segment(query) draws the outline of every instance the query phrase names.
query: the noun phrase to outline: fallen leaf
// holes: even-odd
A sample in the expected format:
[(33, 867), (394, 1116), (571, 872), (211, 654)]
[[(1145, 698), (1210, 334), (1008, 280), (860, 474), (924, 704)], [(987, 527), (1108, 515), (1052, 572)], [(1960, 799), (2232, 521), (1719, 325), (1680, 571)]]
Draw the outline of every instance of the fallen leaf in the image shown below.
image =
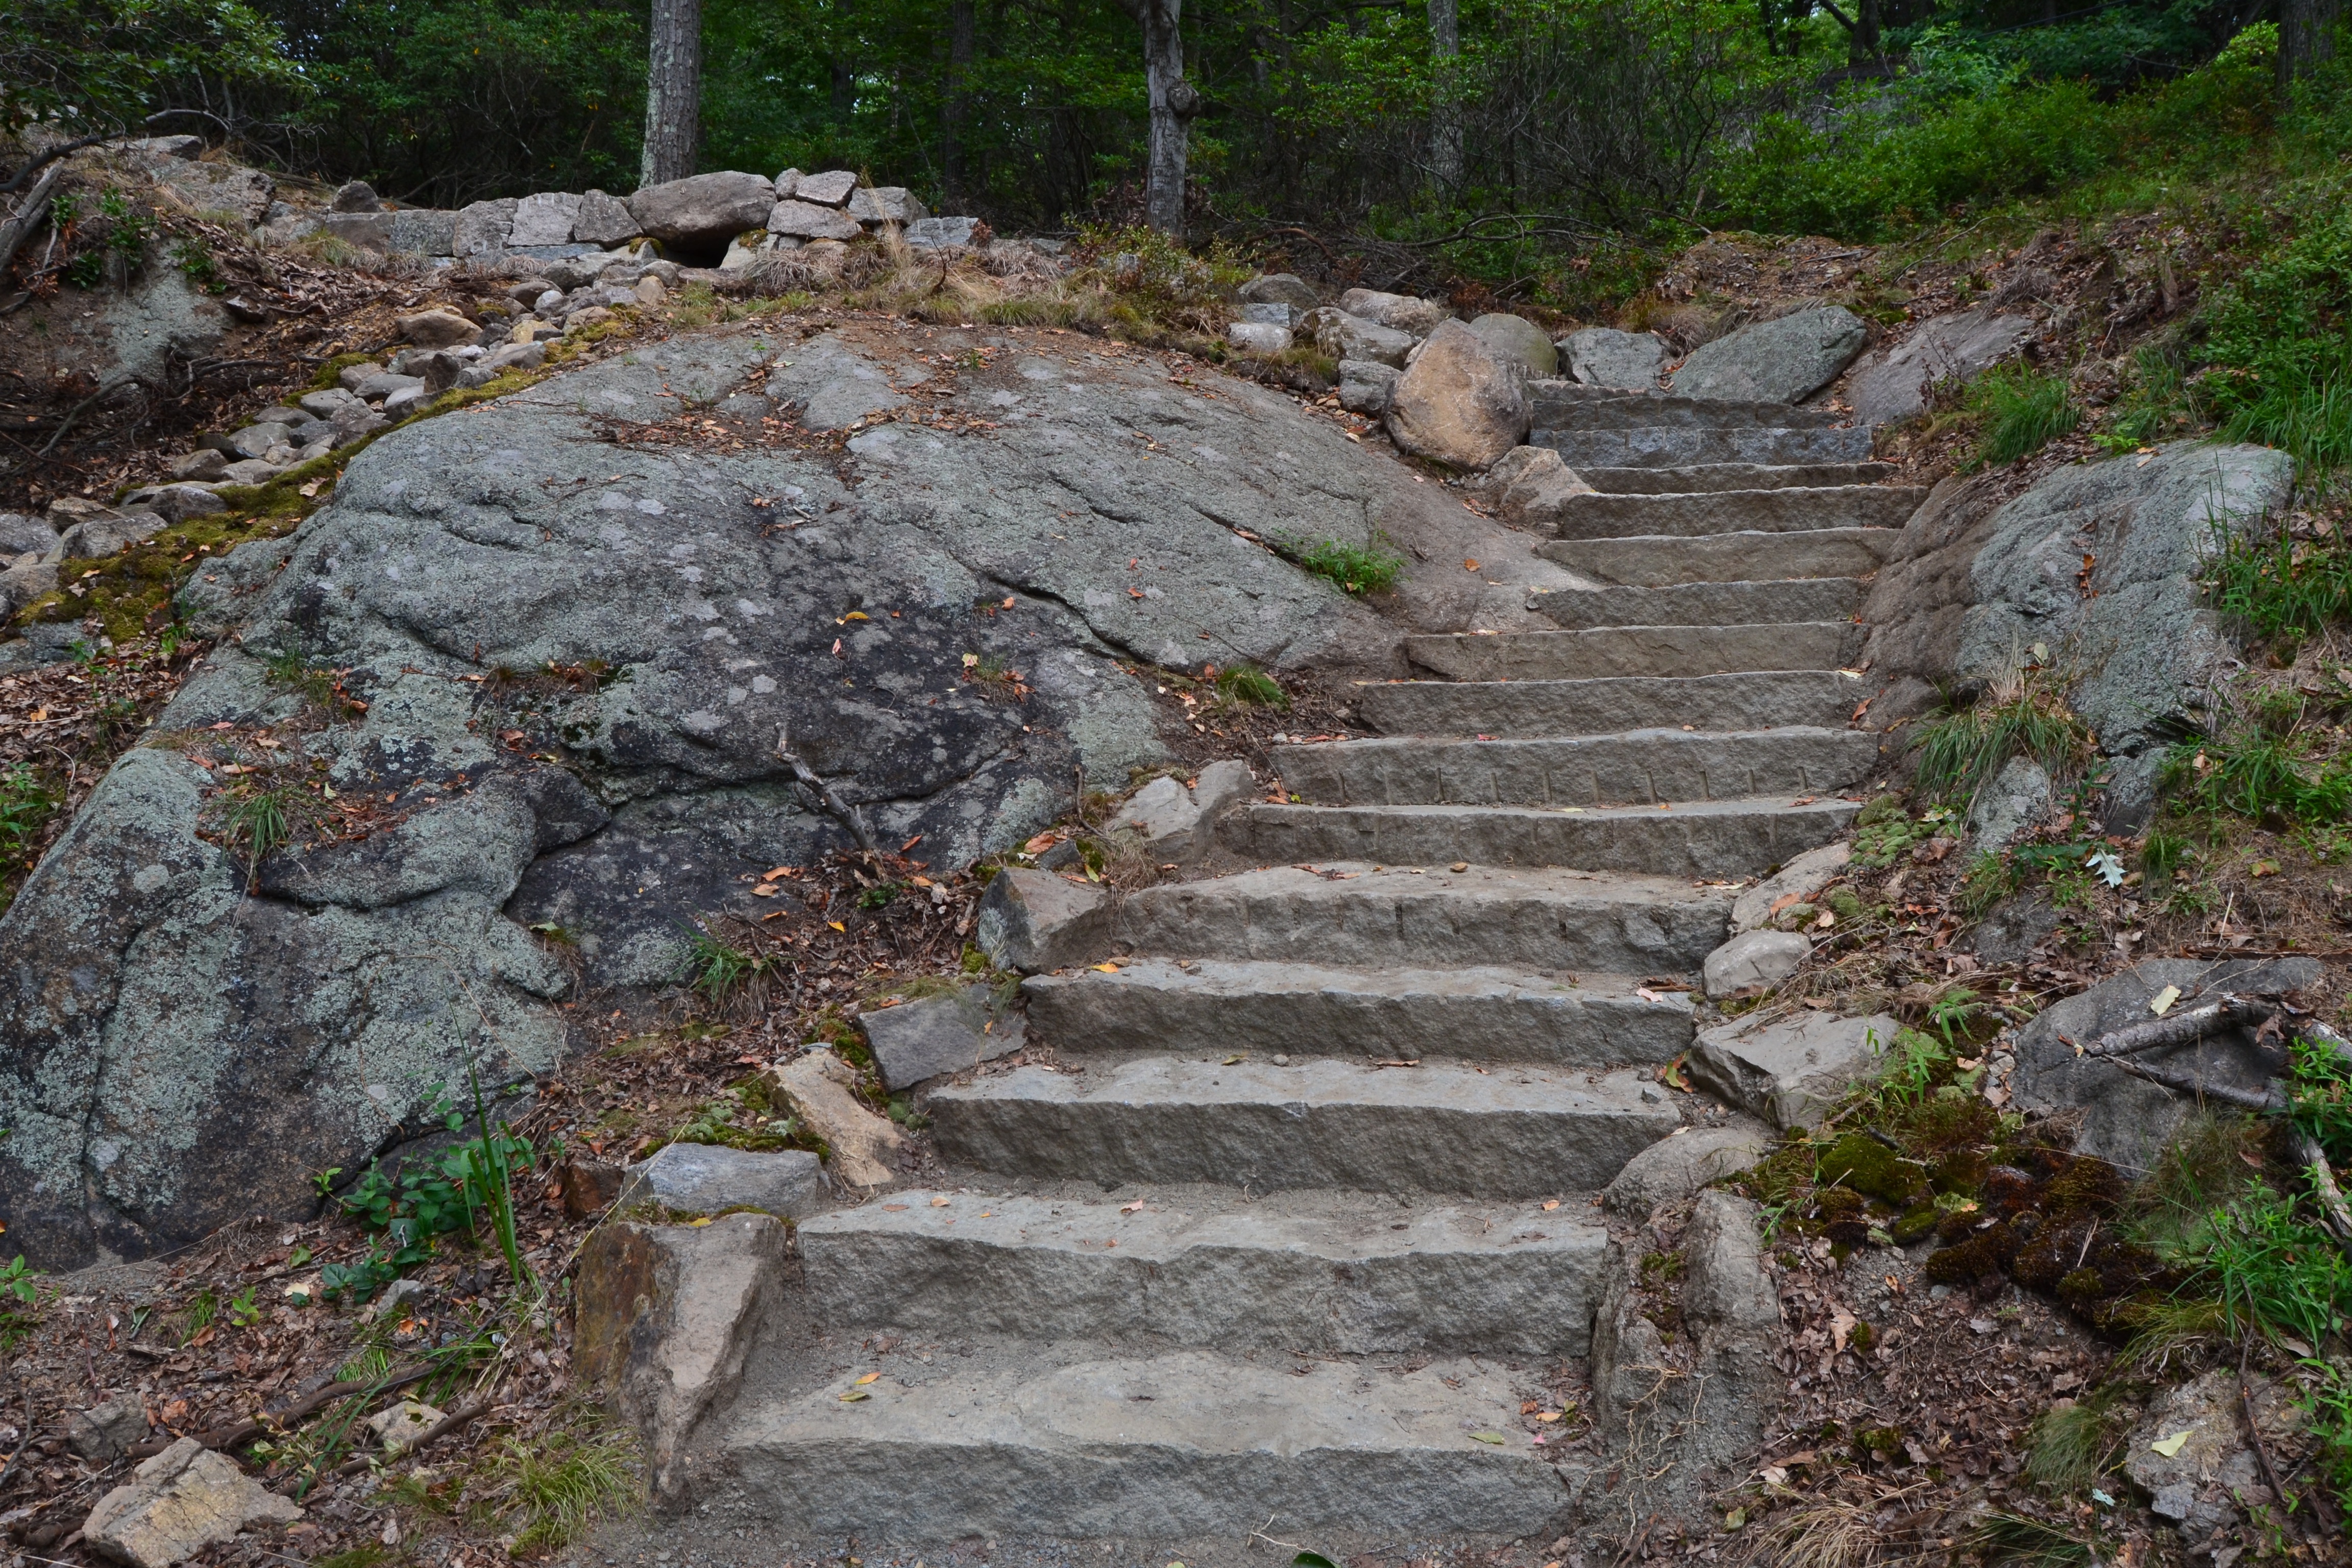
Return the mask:
[(881, 1373), (877, 1371), (864, 1374), (856, 1380), (855, 1386), (864, 1386), (879, 1380)]
[(1238, 1065), (1245, 1059), (1243, 1054), (1234, 1054), (1223, 1058), (1221, 1065), (1226, 1066)]
[(1107, 961), (1092, 966), (1097, 971), (1108, 973), (1118, 973), (1118, 964)]
[(1544, 1212), (1550, 1212), (1558, 1209), (1559, 1205), (1559, 1200), (1547, 1200), (1540, 1206)]
[(2152, 1451), (2167, 1458), (2178, 1457), (2192, 1431), (2185, 1429), (2164, 1438), (2153, 1441), (2149, 1446)]
[(940, 1207), (950, 1206), (951, 1201), (944, 1196), (935, 1196), (930, 1201), (929, 1205), (935, 1208)]
[(1834, 1349), (1842, 1352), (1847, 1348), (1849, 1338), (1859, 1321), (1853, 1314), (1841, 1308), (1833, 1310), (1832, 1323), (1832, 1337)]
[(850, 611), (841, 619), (844, 621), (865, 621), (870, 618), (864, 613), (860, 611)]
[(2165, 1016), (2180, 998), (2183, 994), (2178, 986), (2167, 985), (2151, 1000), (2149, 1006), (2151, 1013), (2158, 1016)]
[(903, 1204), (887, 1204), (883, 1205), (885, 1212), (904, 1212), (909, 1205)]
[(770, 898), (774, 896), (778, 889), (774, 884), (762, 884), (751, 889), (752, 896), (759, 898)]
[(838, 932), (845, 933), (845, 927), (843, 922), (836, 921), (825, 922), (829, 927)]
[(840, 1395), (839, 1400), (844, 1403), (863, 1401), (870, 1398), (870, 1393), (861, 1389), (854, 1389)]
[(1477, 559), (1465, 559), (1464, 563), (1465, 571), (1475, 573), (1480, 569), (1481, 563)]
[(711, 1216), (698, 1216), (688, 1222), (688, 1228), (698, 1228), (709, 1226), (712, 1222)]
[(2251, 869), (2251, 875), (2257, 879), (2280, 874), (2280, 867), (2278, 862), (2270, 860), (2256, 860)]
[(1122, 1205), (1119, 1212), (1129, 1214), (1139, 1212), (1145, 1207), (1145, 1200), (1139, 1199), (1130, 1204)]
[(1499, 1446), (1504, 1444), (1506, 1440), (1502, 1434), (1496, 1432), (1481, 1431), (1470, 1433), (1469, 1436), (1474, 1440), (1487, 1444)]

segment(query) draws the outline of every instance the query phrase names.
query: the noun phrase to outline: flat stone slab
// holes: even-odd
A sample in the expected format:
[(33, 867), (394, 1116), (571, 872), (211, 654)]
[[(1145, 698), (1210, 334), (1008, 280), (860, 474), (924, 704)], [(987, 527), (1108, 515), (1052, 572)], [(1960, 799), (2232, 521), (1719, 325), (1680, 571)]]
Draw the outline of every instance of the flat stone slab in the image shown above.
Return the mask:
[(856, 1024), (887, 1089), (895, 1091), (932, 1078), (968, 1069), (1021, 1049), (1026, 1037), (1023, 1015), (999, 1006), (990, 986), (977, 984), (959, 988), (954, 994), (923, 998), (861, 1013)]
[(1538, 554), (1600, 583), (1655, 586), (1695, 582), (1728, 582), (1855, 577), (1874, 572), (1899, 551), (1905, 532), (1898, 529), (1856, 527), (1787, 532), (1750, 531), (1698, 537), (1649, 536), (1553, 542), (1538, 547)]
[(1617, 735), (1486, 741), (1446, 741), (1405, 737), (1273, 748), (1272, 758), (1288, 792), (1308, 804), (1580, 805), (1835, 793), (1867, 776), (1879, 763), (1877, 738), (1863, 731), (1795, 726), (1766, 731), (1639, 731)]
[(1869, 427), (1791, 428), (1751, 426), (1717, 428), (1661, 425), (1614, 429), (1588, 427), (1544, 428), (1539, 418), (1529, 441), (1558, 450), (1568, 466), (1580, 473), (1589, 468), (1663, 468), (1731, 463), (1780, 466), (1867, 461), (1873, 455), (1873, 441)]
[(1487, 866), (1551, 866), (1716, 879), (1756, 875), (1844, 832), (1861, 805), (1837, 797), (1797, 805), (1777, 795), (1764, 800), (1706, 800), (1659, 806), (1558, 807), (1252, 805), (1229, 820), (1226, 841), (1238, 854), (1265, 861), (1370, 860), (1378, 863), (1429, 864), (1450, 855)]
[(934, 1091), (929, 1101), (943, 1157), (1014, 1177), (1140, 1182), (1217, 1182), (1256, 1188), (1336, 1187), (1383, 1192), (1444, 1191), (1479, 1197), (1528, 1197), (1604, 1185), (1634, 1152), (1669, 1132), (1679, 1119), (1638, 1069), (1601, 1077), (1524, 1067), (1491, 1071), (1436, 1060), (1417, 1068), (1382, 1068), (1315, 1058), (1277, 1068), (1269, 1061), (1145, 1058), (1083, 1058), (1081, 1072), (1035, 1066)]
[(1743, 328), (1699, 347), (1674, 374), (1669, 384), (1675, 392), (1701, 398), (1738, 397), (1793, 404), (1828, 384), (1860, 353), (1867, 340), (1868, 327), (1860, 317), (1838, 305), (1800, 310)]
[(1591, 539), (1635, 536), (1694, 537), (1743, 531), (1792, 531), (1849, 527), (1901, 528), (1927, 494), (1922, 486), (1849, 485), (1832, 488), (1779, 488), (1745, 490), (1713, 490), (1682, 494), (1587, 493), (1564, 497), (1549, 513), (1556, 538)]
[(1363, 683), (1356, 688), (1357, 704), (1368, 724), (1388, 735), (1548, 737), (1593, 736), (1691, 725), (1696, 731), (1741, 731), (1790, 725), (1842, 729), (1867, 689), (1860, 679), (1832, 671), (1739, 672), (1696, 678), (1614, 677), (1578, 680), (1473, 682), (1404, 681)]
[(191, 1436), (141, 1463), (129, 1480), (102, 1495), (85, 1520), (80, 1532), (95, 1549), (133, 1568), (169, 1568), (209, 1546), (229, 1542), (253, 1524), (285, 1524), (301, 1519), (303, 1509), (249, 1479), (230, 1457), (206, 1448)]
[(1609, 394), (1559, 380), (1536, 380), (1528, 386), (1538, 426), (1589, 430), (1717, 429), (1812, 430), (1836, 426), (1844, 416), (1832, 409), (1794, 407), (1785, 403), (1730, 397), (1696, 397), (1667, 393)]
[(1421, 634), (1407, 638), (1407, 655), (1416, 666), (1458, 679), (1573, 679), (1631, 676), (1697, 676), (1728, 672), (1840, 668), (1850, 644), (1858, 648), (1862, 631), (1846, 621), (1718, 626), (1620, 626), (1591, 629), (1518, 632), (1498, 636), (1466, 633)]
[(1595, 491), (1615, 494), (1661, 494), (1789, 488), (1819, 488), (1874, 484), (1893, 478), (1897, 466), (1883, 462), (1851, 462), (1769, 465), (1743, 463), (1704, 464), (1675, 468), (1623, 468), (1592, 467), (1577, 472)]
[(1340, 955), (1360, 965), (1503, 964), (1541, 973), (1564, 970), (1642, 973), (1691, 969), (1721, 938), (1728, 910), (1722, 893), (1669, 879), (1536, 868), (1470, 867), (1459, 874), (1445, 869), (1453, 861), (1381, 864), (1335, 858), (1306, 869), (1294, 863), (1213, 879), (1162, 885), (1131, 894), (1121, 910), (1120, 935), (1133, 951), (1182, 958), (1324, 963)]
[(1780, 1130), (1810, 1124), (1836, 1103), (1853, 1083), (1879, 1075), (1900, 1025), (1885, 1014), (1854, 1018), (1809, 1012), (1781, 1022), (1767, 1024), (1746, 1020), (1701, 1032), (1687, 1059), (1692, 1082)]
[[(785, 1531), (913, 1542), (1051, 1531), (1072, 1537), (1240, 1536), (1276, 1517), (1289, 1528), (1525, 1535), (1543, 1530), (1569, 1500), (1557, 1473), (1517, 1433), (1520, 1400), (1541, 1391), (1483, 1363), (1440, 1362), (1409, 1373), (1346, 1363), (1240, 1360), (1201, 1352), (1058, 1365), (925, 1366), (904, 1382), (891, 1364), (870, 1384), (848, 1372), (800, 1399), (744, 1409), (723, 1438), (723, 1458), (763, 1515)], [(1478, 1440), (1476, 1432), (1507, 1436), (1501, 1445)]]
[(1796, 973), (1811, 951), (1811, 942), (1801, 933), (1752, 929), (1738, 934), (1707, 956), (1702, 968), (1707, 995), (1720, 999), (1755, 987), (1774, 985)]
[(617, 1205), (625, 1208), (636, 1203), (652, 1203), (679, 1214), (708, 1215), (736, 1209), (755, 1209), (792, 1219), (811, 1211), (824, 1197), (824, 1185), (817, 1155), (803, 1151), (753, 1152), (719, 1145), (672, 1142), (645, 1161), (628, 1167)]
[(1543, 1356), (1584, 1354), (1606, 1233), (1601, 1226), (1543, 1211), (1536, 1203), (1403, 1208), (1385, 1196), (1300, 1194), (1310, 1202), (1234, 1198), (1213, 1209), (1143, 1197), (1091, 1203), (915, 1190), (806, 1222), (796, 1233), (813, 1309), (821, 1322), (954, 1334), (1003, 1333), (1034, 1340), (1088, 1339), (1361, 1354), (1391, 1352)]
[(1530, 593), (1528, 608), (1566, 629), (1583, 629), (1624, 626), (1717, 627), (1737, 625), (1851, 621), (1862, 602), (1864, 585), (1858, 580), (1829, 578), (1775, 582), (1705, 583), (1651, 587), (1618, 586)]
[(1654, 992), (1655, 1002), (1636, 994), (1637, 982), (1620, 976), (1580, 975), (1575, 982), (1495, 967), (1402, 970), (1330, 967), (1302, 963), (1141, 959), (1107, 973), (1090, 970), (1066, 976), (1034, 975), (1024, 984), (1032, 1025), (1056, 1046), (1087, 1052), (1248, 1052), (1355, 1056), (1374, 1059), (1420, 1058), (1425, 1054), (1485, 1062), (1509, 1061), (1594, 1069), (1633, 1062), (1664, 1062), (1686, 1048), (1693, 1035), (1693, 1004), (1683, 992)]

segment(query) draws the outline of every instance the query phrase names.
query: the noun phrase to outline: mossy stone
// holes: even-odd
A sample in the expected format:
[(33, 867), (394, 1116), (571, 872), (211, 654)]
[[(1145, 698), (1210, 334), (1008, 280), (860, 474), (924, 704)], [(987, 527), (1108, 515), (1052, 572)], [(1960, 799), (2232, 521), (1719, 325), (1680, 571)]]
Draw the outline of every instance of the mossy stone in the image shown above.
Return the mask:
[(1817, 1168), (1821, 1184), (1837, 1183), (1864, 1194), (1906, 1209), (1926, 1194), (1928, 1178), (1925, 1166), (1906, 1159), (1864, 1133), (1852, 1132), (1840, 1137), (1821, 1158)]

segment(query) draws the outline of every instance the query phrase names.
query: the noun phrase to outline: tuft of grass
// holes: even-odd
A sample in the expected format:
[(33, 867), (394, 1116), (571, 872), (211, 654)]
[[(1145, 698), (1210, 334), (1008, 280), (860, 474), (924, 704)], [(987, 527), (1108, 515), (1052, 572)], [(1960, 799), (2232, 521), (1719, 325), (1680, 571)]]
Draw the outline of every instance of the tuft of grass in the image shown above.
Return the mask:
[(2034, 454), (2054, 439), (2077, 428), (2083, 414), (2074, 403), (2063, 377), (2040, 374), (2019, 363), (1988, 371), (1969, 390), (1967, 405), (1985, 419), (1977, 458), (1981, 465), (2005, 465)]
[(2263, 542), (2228, 537), (2205, 568), (2204, 582), (2212, 606), (2244, 631), (2289, 651), (2336, 624), (2352, 621), (2352, 547), (2338, 542), (2299, 542), (2284, 533)]
[(497, 1515), (513, 1537), (517, 1552), (558, 1549), (572, 1542), (600, 1520), (635, 1507), (643, 1493), (627, 1438), (618, 1433), (582, 1439), (554, 1434), (530, 1446), (510, 1437), (490, 1468), (498, 1480), (490, 1494)]
[(2211, 815), (2235, 815), (2276, 826), (2294, 825), (2326, 826), (2352, 816), (2352, 762), (2343, 758), (2313, 763), (2315, 736), (2272, 725), (2260, 725), (2200, 741), (2184, 742), (2168, 757), (2164, 783), (2192, 808)]
[(1914, 742), (1918, 785), (1964, 814), (1979, 790), (1990, 783), (2013, 756), (2032, 757), (2054, 781), (2064, 781), (2088, 764), (2096, 751), (2088, 727), (2036, 671), (2021, 671), (1994, 684), (1974, 705), (1948, 709), (1923, 725)]
[(705, 926), (691, 926), (680, 963), (681, 979), (716, 1008), (760, 1007), (764, 1005), (776, 981), (790, 970), (790, 956), (780, 951), (758, 952), (733, 944)]
[(1311, 574), (1327, 578), (1349, 595), (1360, 597), (1392, 589), (1404, 566), (1402, 557), (1384, 552), (1375, 545), (1355, 546), (1328, 539), (1296, 558), (1297, 564)]
[(1272, 708), (1277, 710), (1286, 710), (1290, 705), (1287, 695), (1273, 677), (1258, 667), (1244, 661), (1221, 669), (1215, 677), (1214, 685), (1219, 696), (1228, 703)]
[(233, 798), (225, 814), (224, 831), (231, 843), (242, 844), (246, 849), (249, 889), (257, 884), (259, 861), (270, 852), (290, 841), (291, 830), (287, 808), (293, 794), (289, 787), (255, 789)]
[(1969, 1542), (1980, 1560), (1990, 1564), (2018, 1563), (2038, 1568), (2087, 1568), (2098, 1561), (2091, 1541), (2045, 1521), (2008, 1512), (1993, 1512), (1984, 1516), (1970, 1531)]
[(2068, 1407), (2049, 1409), (2035, 1420), (2029, 1432), (2026, 1476), (2047, 1491), (2059, 1494), (2081, 1492), (2095, 1485), (2122, 1457), (2123, 1434), (2117, 1430), (2113, 1394), (2105, 1389)]
[(29, 763), (19, 763), (0, 773), (0, 879), (17, 868), (29, 868), (41, 828), (58, 805), (58, 795)]

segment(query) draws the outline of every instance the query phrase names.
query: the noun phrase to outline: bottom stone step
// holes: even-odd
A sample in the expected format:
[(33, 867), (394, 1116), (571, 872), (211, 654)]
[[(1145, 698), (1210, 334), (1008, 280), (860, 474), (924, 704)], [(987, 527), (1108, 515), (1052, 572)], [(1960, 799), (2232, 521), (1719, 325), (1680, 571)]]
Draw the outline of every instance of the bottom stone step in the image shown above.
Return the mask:
[(1541, 1531), (1569, 1499), (1558, 1474), (1528, 1443), (1519, 1403), (1541, 1390), (1476, 1363), (1434, 1363), (1410, 1371), (1276, 1356), (1261, 1362), (1192, 1352), (1147, 1358), (991, 1364), (979, 1355), (943, 1367), (888, 1360), (871, 1384), (858, 1368), (797, 1399), (740, 1409), (723, 1440), (723, 1461), (773, 1527), (811, 1536), (921, 1542), (1002, 1535), (1144, 1538), (1248, 1534), (1274, 1521), (1285, 1529), (1527, 1535)]
[(1412, 1206), (1362, 1194), (1276, 1194), (1246, 1200), (1228, 1189), (1180, 1189), (1180, 1194), (1093, 1201), (915, 1189), (809, 1220), (796, 1233), (816, 1321), (928, 1333), (1297, 1351), (1323, 1354), (1415, 1352), (1583, 1356), (1608, 1235), (1580, 1198), (1548, 1213), (1538, 1204)]

